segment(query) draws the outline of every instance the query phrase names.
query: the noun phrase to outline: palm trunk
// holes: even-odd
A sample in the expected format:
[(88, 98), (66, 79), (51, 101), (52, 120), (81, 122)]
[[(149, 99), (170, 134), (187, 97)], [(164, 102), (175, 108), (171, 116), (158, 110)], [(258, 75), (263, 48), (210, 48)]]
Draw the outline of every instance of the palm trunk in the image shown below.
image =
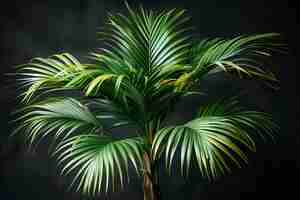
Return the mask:
[(151, 166), (151, 161), (147, 153), (145, 153), (144, 156), (144, 162), (145, 166), (143, 186), (144, 194), (144, 200), (160, 200), (160, 194), (158, 182), (158, 178), (154, 171), (152, 164)]

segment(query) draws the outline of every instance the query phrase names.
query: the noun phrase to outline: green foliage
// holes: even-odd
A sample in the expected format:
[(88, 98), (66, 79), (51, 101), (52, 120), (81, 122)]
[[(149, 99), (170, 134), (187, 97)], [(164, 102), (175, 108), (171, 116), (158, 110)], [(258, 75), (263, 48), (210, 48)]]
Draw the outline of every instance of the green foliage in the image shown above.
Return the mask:
[(51, 134), (57, 139), (62, 135), (64, 139), (73, 133), (82, 131), (91, 133), (95, 133), (102, 129), (102, 125), (90, 111), (87, 107), (80, 103), (79, 101), (72, 98), (53, 98), (29, 105), (25, 107), (19, 111), (22, 115), (16, 120), (22, 122), (20, 126), (14, 132), (24, 131), (31, 144), (35, 141), (37, 141)]
[(196, 158), (199, 168), (203, 175), (209, 178), (216, 178), (221, 175), (230, 170), (229, 161), (233, 161), (238, 167), (241, 167), (240, 161), (247, 162), (247, 156), (239, 146), (245, 146), (250, 150), (255, 151), (255, 143), (250, 134), (262, 130), (272, 138), (277, 126), (271, 120), (270, 115), (261, 112), (249, 111), (243, 111), (237, 106), (235, 101), (229, 100), (202, 106), (196, 118), (182, 125), (177, 126), (165, 127), (157, 133), (152, 145), (153, 159), (156, 161), (161, 154), (160, 152), (164, 151), (165, 155), (166, 167), (170, 170), (176, 150), (180, 151), (181, 174), (185, 168), (187, 174), (193, 156)]
[[(201, 78), (212, 73), (223, 72), (242, 77), (255, 78), (276, 83), (277, 79), (263, 66), (273, 52), (282, 51), (285, 47), (279, 42), (279, 34), (271, 33), (224, 38), (192, 40), (191, 30), (187, 25), (188, 18), (183, 10), (175, 9), (158, 13), (141, 9), (134, 11), (127, 5), (128, 15), (118, 14), (109, 16), (107, 24), (98, 35), (106, 46), (90, 54), (91, 63), (82, 63), (75, 57), (67, 53), (56, 54), (47, 58), (34, 58), (28, 63), (16, 67), (24, 90), (22, 108), (18, 113), (22, 115), (16, 120), (21, 123), (15, 132), (25, 133), (31, 144), (47, 136), (53, 136), (54, 141), (59, 141), (55, 152), (60, 164), (64, 165), (62, 173), (66, 174), (77, 171), (74, 181), (83, 192), (94, 195), (101, 191), (102, 184), (105, 180), (105, 190), (108, 191), (110, 181), (119, 183), (123, 186), (124, 178), (127, 174), (129, 159), (137, 172), (143, 171), (142, 157), (144, 153), (151, 154), (153, 164), (157, 163), (161, 154), (165, 154), (166, 166), (170, 169), (176, 152), (180, 153), (181, 171), (188, 172), (191, 160), (194, 157), (203, 175), (209, 178), (215, 178), (230, 170), (230, 161), (239, 166), (248, 159), (241, 145), (253, 151), (255, 147), (253, 137), (255, 133), (264, 138), (273, 136), (275, 126), (269, 114), (253, 111), (243, 111), (232, 99), (218, 102), (201, 107), (196, 118), (182, 125), (165, 127), (165, 119), (172, 110), (176, 102), (185, 96), (197, 93)], [(136, 137), (119, 139), (115, 138), (112, 129), (125, 127), (133, 124), (136, 129)], [(74, 89), (80, 91), (85, 96), (70, 98), (56, 94), (52, 91)], [(112, 121), (110, 125), (104, 125), (106, 120)], [(45, 96), (43, 91), (49, 92)]]
[(138, 174), (143, 165), (142, 160), (142, 147), (143, 140), (139, 138), (116, 139), (109, 136), (102, 136), (91, 134), (87, 135), (81, 135), (72, 137), (64, 141), (57, 149), (55, 153), (61, 153), (58, 157), (59, 164), (64, 164), (61, 174), (67, 174), (79, 168), (74, 179), (72, 184), (79, 180), (77, 190), (82, 189), (84, 193), (95, 195), (101, 191), (101, 187), (105, 179), (105, 191), (107, 192), (109, 187), (109, 183), (112, 182), (112, 188), (115, 188), (115, 184), (118, 183), (123, 187), (124, 178), (127, 176), (129, 182), (128, 170), (130, 161)]
[(83, 70), (84, 66), (81, 65), (77, 59), (68, 53), (63, 53), (61, 54), (57, 54), (45, 59), (46, 58), (34, 58), (28, 63), (17, 66), (18, 74), (24, 78), (21, 79), (23, 87), (27, 88), (25, 92), (20, 95), (24, 96), (23, 101), (27, 101), (27, 103), (36, 91), (44, 87), (48, 88), (61, 86), (61, 84), (70, 80), (77, 74)]
[(284, 45), (279, 43), (274, 43), (274, 39), (280, 36), (279, 34), (275, 33), (264, 33), (266, 34), (248, 35), (239, 36), (231, 39), (218, 38), (210, 39), (204, 39), (199, 42), (195, 42), (192, 52), (192, 62), (195, 67), (193, 73), (198, 74), (195, 76), (201, 76), (213, 71), (213, 73), (221, 71), (236, 71), (240, 77), (245, 76), (251, 77), (256, 76), (263, 79), (271, 81), (278, 81), (271, 72), (264, 71), (261, 67), (270, 56), (272, 52), (276, 51), (280, 52), (284, 50)]

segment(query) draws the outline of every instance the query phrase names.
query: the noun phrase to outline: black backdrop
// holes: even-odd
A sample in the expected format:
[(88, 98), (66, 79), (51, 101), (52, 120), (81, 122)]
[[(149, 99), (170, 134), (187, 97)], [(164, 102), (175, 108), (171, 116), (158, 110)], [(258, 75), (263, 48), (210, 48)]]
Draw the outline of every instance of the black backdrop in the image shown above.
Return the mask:
[[(232, 80), (225, 76), (220, 75), (208, 78), (203, 84), (204, 90), (210, 97), (193, 98), (177, 105), (177, 114), (171, 117), (175, 120), (187, 120), (198, 105), (219, 95), (230, 94), (235, 92), (245, 91), (242, 102), (257, 109), (264, 110), (272, 113), (276, 122), (281, 126), (280, 136), (276, 144), (267, 144), (259, 146), (257, 154), (251, 156), (249, 165), (240, 170), (236, 171), (213, 183), (207, 183), (201, 179), (198, 173), (194, 172), (188, 182), (175, 175), (170, 177), (164, 174), (161, 182), (164, 199), (216, 199), (220, 198), (229, 199), (267, 198), (283, 196), (289, 198), (297, 187), (297, 172), (299, 167), (298, 148), (299, 139), (296, 135), (296, 104), (296, 79), (297, 33), (296, 6), (287, 1), (271, 1), (259, 0), (245, 1), (231, 0), (225, 1), (209, 0), (167, 1), (150, 0), (128, 1), (131, 5), (135, 6), (141, 3), (147, 8), (156, 9), (180, 7), (187, 9), (192, 18), (192, 24), (197, 28), (196, 32), (199, 37), (210, 36), (234, 36), (240, 34), (270, 32), (280, 32), (289, 46), (289, 55), (281, 56), (275, 59), (280, 68), (276, 72), (281, 82), (281, 90), (274, 92), (255, 82), (241, 81)], [(13, 110), (16, 104), (16, 89), (13, 78), (3, 75), (13, 71), (12, 66), (23, 63), (36, 56), (47, 56), (57, 52), (70, 52), (77, 56), (82, 57), (100, 45), (96, 40), (95, 30), (102, 25), (108, 12), (124, 11), (125, 7), (122, 1), (114, 0), (73, 0), (31, 1), (3, 0), (1, 4), (1, 29), (0, 43), (1, 53), (0, 68), (1, 72), (0, 87), (1, 126), (0, 139), (0, 199), (6, 200), (23, 199), (39, 200), (66, 199), (88, 199), (79, 195), (65, 191), (69, 181), (58, 176), (54, 160), (48, 159), (46, 147), (42, 146), (34, 153), (27, 153), (22, 143), (17, 140), (9, 140), (8, 135), (14, 129), (13, 124), (7, 123), (13, 118), (9, 113)], [(108, 195), (109, 199), (142, 199), (142, 193), (140, 179), (133, 179), (124, 191)]]

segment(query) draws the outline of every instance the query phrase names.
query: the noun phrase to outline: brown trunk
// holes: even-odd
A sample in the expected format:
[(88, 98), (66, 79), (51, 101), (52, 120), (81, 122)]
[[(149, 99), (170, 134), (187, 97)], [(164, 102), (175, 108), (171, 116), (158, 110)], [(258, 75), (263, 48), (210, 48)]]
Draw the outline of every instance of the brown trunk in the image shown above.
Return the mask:
[(151, 164), (151, 161), (147, 153), (145, 153), (144, 156), (144, 162), (145, 166), (143, 186), (144, 194), (144, 200), (160, 200), (160, 193), (159, 189), (158, 182), (156, 175), (153, 171)]

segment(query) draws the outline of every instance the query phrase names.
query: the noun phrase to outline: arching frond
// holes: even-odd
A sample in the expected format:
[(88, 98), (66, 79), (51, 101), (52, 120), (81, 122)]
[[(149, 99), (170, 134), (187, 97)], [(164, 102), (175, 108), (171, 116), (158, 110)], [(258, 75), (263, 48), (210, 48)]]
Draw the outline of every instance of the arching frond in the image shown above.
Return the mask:
[(257, 137), (262, 139), (265, 141), (275, 141), (275, 134), (279, 129), (278, 125), (273, 122), (271, 114), (263, 112), (257, 111), (246, 111), (240, 106), (235, 96), (230, 98), (222, 98), (218, 101), (214, 103), (202, 106), (197, 113), (197, 117), (220, 116), (226, 117), (239, 126), (241, 126), (247, 130), (251, 130), (251, 137)]
[(66, 53), (61, 54), (56, 54), (48, 58), (34, 58), (28, 63), (21, 65), (17, 66), (18, 75), (22, 76), (21, 80), (23, 84), (22, 86), (26, 87), (26, 91), (22, 95), (24, 96), (23, 101), (29, 101), (33, 94), (37, 91), (42, 88), (50, 88), (54, 87), (55, 88), (60, 87), (64, 83), (72, 79), (74, 75), (79, 73), (86, 67), (80, 63), (75, 57), (70, 54)]
[(14, 132), (17, 133), (24, 131), (31, 145), (35, 142), (39, 142), (43, 138), (51, 134), (54, 139), (58, 139), (61, 135), (64, 139), (77, 132), (83, 131), (86, 133), (98, 133), (102, 131), (103, 127), (99, 120), (90, 112), (88, 108), (79, 102), (79, 101), (72, 98), (52, 98), (47, 100), (36, 103), (25, 107), (18, 112), (22, 113), (21, 117), (16, 120), (21, 124)]
[(57, 149), (55, 154), (59, 154), (57, 158), (59, 162), (59, 165), (63, 166), (61, 173), (66, 175), (72, 172), (77, 172), (71, 186), (78, 183), (77, 190), (82, 190), (86, 194), (96, 195), (105, 188), (106, 193), (110, 187), (110, 181), (112, 184), (112, 189), (115, 189), (116, 183), (122, 187), (123, 187), (125, 177), (129, 180), (128, 171), (130, 162), (138, 174), (143, 167), (142, 161), (143, 149), (143, 142), (142, 138), (136, 137), (138, 138), (117, 139), (107, 136), (91, 135), (79, 135), (81, 136), (76, 136), (64, 141)]
[(109, 22), (105, 30), (99, 34), (108, 46), (102, 48), (100, 53), (94, 54), (97, 60), (116, 71), (124, 70), (128, 70), (126, 74), (135, 88), (137, 88), (142, 93), (149, 95), (155, 91), (160, 90), (161, 85), (160, 83), (177, 77), (185, 71), (185, 63), (189, 50), (189, 37), (186, 33), (190, 29), (185, 26), (185, 22), (189, 19), (184, 14), (185, 10), (172, 10), (159, 13), (155, 13), (152, 11), (148, 11), (141, 8), (136, 12), (127, 5), (128, 11), (128, 17), (121, 14), (109, 16)]
[(188, 52), (186, 47), (189, 45), (187, 41), (188, 37), (182, 34), (187, 31), (186, 27), (181, 26), (189, 19), (184, 14), (184, 10), (173, 10), (166, 12), (162, 12), (158, 14), (154, 14), (153, 11), (149, 11), (145, 10), (141, 7), (138, 12), (133, 11), (127, 4), (129, 15), (127, 16), (120, 14), (110, 16), (106, 31), (99, 33), (104, 41), (106, 41), (110, 48), (102, 49), (108, 59), (106, 59), (123, 64), (125, 59), (134, 69), (143, 68), (146, 74), (161, 66), (166, 66), (179, 64), (186, 59), (185, 56)]
[(193, 72), (196, 76), (200, 77), (208, 73), (214, 73), (220, 71), (230, 72), (234, 71), (237, 72), (240, 77), (244, 76), (249, 77), (258, 77), (268, 81), (278, 81), (271, 72), (264, 69), (271, 66), (263, 66), (267, 64), (265, 61), (270, 59), (269, 57), (275, 52), (285, 52), (285, 45), (279, 41), (280, 34), (276, 33), (264, 33), (266, 34), (244, 35), (229, 39), (221, 38), (207, 39), (203, 39), (192, 48), (191, 53), (192, 57), (191, 63), (195, 68)]
[(173, 126), (164, 128), (157, 133), (152, 146), (152, 150), (154, 159), (158, 159), (160, 152), (164, 151), (165, 155), (166, 167), (170, 170), (176, 151), (180, 154), (181, 171), (183, 174), (185, 168), (187, 174), (193, 156), (197, 162), (201, 173), (209, 178), (215, 178), (228, 171), (230, 171), (231, 163), (235, 163), (239, 168), (241, 165), (241, 161), (247, 162), (247, 156), (242, 147), (243, 146), (255, 152), (255, 144), (251, 136), (252, 132), (257, 130), (264, 131), (260, 134), (271, 135), (277, 126), (271, 121), (270, 116), (265, 113), (250, 111), (240, 111), (239, 107), (235, 107), (235, 102), (231, 101), (221, 101), (214, 104), (209, 104), (201, 109), (197, 118), (179, 126)]
[[(105, 96), (110, 98), (114, 98), (118, 97), (121, 102), (123, 99), (127, 98), (127, 101), (131, 100), (138, 104), (137, 108), (143, 109), (143, 104), (141, 95), (134, 85), (131, 84), (129, 75), (127, 75), (125, 71), (115, 71), (102, 63), (94, 64), (80, 64), (76, 58), (67, 53), (53, 55), (48, 58), (35, 58), (26, 64), (18, 66), (18, 75), (22, 76), (23, 86), (25, 88), (23, 101), (29, 102), (34, 93), (35, 93), (41, 89), (47, 89), (47, 92), (62, 89), (76, 89), (83, 92), (87, 95), (92, 96)], [(118, 94), (122, 91), (122, 95)]]

